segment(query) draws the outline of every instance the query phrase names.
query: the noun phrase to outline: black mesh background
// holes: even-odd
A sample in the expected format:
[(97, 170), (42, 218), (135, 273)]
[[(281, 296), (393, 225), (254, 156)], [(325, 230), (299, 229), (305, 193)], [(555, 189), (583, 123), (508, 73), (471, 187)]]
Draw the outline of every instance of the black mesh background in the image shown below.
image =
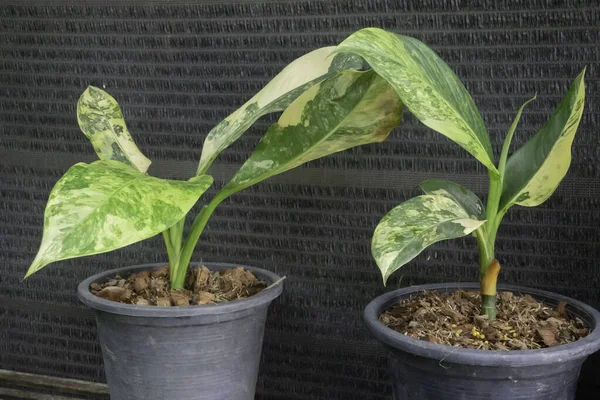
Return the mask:
[[(129, 127), (140, 147), (154, 162), (150, 172), (163, 177), (190, 177), (195, 170), (203, 140), (209, 129), (253, 94), (291, 60), (314, 48), (334, 44), (360, 27), (376, 26), (415, 36), (430, 44), (454, 69), (472, 93), (486, 121), (496, 152), (517, 108), (537, 91), (539, 99), (526, 109), (513, 145), (520, 145), (538, 129), (579, 71), (587, 64), (587, 107), (574, 145), (571, 171), (550, 201), (535, 209), (513, 208), (499, 233), (498, 255), (503, 265), (502, 282), (548, 289), (600, 306), (600, 199), (600, 135), (600, 71), (600, 6), (597, 0), (435, 0), (267, 1), (198, 1), (166, 1), (158, 6), (139, 1), (70, 5), (62, 1), (0, 3), (0, 368), (97, 381), (104, 380), (92, 313), (77, 303), (75, 292), (78, 281), (102, 269), (166, 260), (160, 239), (150, 240), (109, 254), (53, 264), (26, 281), (21, 280), (39, 245), (45, 201), (53, 184), (74, 162), (94, 160), (93, 149), (77, 128), (75, 106), (78, 97), (88, 84), (106, 88), (122, 105)], [(386, 143), (356, 149), (319, 160), (230, 197), (215, 213), (196, 251), (194, 259), (244, 263), (264, 267), (287, 276), (285, 294), (273, 305), (269, 316), (257, 399), (390, 399), (385, 354), (370, 337), (361, 320), (362, 309), (371, 298), (395, 287), (434, 281), (476, 280), (476, 246), (472, 238), (437, 244), (393, 277), (385, 290), (370, 254), (370, 236), (377, 221), (392, 207), (413, 193), (414, 186), (425, 177), (444, 177), (466, 184), (482, 196), (488, 184), (484, 168), (455, 144), (420, 125), (409, 115)], [(273, 118), (266, 117), (217, 160), (211, 171), (220, 187), (249, 154)], [(586, 365), (580, 398), (597, 398), (598, 357)]]

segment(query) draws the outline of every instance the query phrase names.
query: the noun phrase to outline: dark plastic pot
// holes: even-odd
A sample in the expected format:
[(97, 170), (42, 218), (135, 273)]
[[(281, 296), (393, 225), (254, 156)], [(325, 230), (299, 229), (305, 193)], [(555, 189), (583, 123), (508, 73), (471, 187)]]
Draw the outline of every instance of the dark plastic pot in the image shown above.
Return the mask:
[(550, 305), (557, 305), (560, 300), (568, 302), (567, 311), (580, 318), (593, 329), (588, 336), (576, 342), (547, 349), (515, 351), (497, 351), (466, 349), (440, 345), (408, 337), (387, 327), (378, 320), (379, 315), (398, 300), (424, 290), (446, 292), (458, 289), (479, 289), (479, 284), (472, 283), (460, 284), (453, 283), (415, 286), (392, 291), (376, 298), (365, 309), (364, 318), (373, 335), (382, 342), (389, 351), (394, 400), (513, 400), (521, 399), (534, 400), (571, 400), (575, 398), (576, 385), (582, 363), (591, 354), (600, 348), (600, 313), (591, 307), (570, 298), (544, 291), (514, 286), (499, 286), (499, 290), (530, 295)]
[[(102, 351), (111, 400), (249, 400), (254, 398), (267, 310), (271, 302), (282, 293), (283, 287), (280, 283), (249, 298), (213, 305), (174, 307), (141, 306), (117, 303), (90, 294), (89, 287), (92, 282), (103, 282), (119, 274), (123, 276), (145, 270), (152, 270), (165, 264), (150, 264), (116, 269), (92, 276), (81, 283), (78, 288), (78, 296), (83, 303), (95, 310), (100, 344)], [(276, 274), (257, 268), (244, 266), (269, 285), (281, 279)], [(227, 269), (238, 265), (203, 263), (211, 270)]]

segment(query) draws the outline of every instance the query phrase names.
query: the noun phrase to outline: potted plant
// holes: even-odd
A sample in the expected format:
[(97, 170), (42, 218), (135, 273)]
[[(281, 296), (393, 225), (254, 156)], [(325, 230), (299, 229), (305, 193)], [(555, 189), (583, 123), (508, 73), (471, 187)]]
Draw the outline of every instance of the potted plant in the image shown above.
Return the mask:
[[(334, 54), (334, 46), (313, 51), (291, 63), (251, 99), (207, 134), (196, 175), (186, 181), (161, 179), (146, 174), (150, 162), (138, 149), (129, 133), (117, 101), (99, 88), (89, 87), (82, 95), (76, 108), (80, 128), (91, 142), (100, 160), (89, 164), (79, 163), (68, 170), (51, 191), (45, 211), (43, 237), (39, 251), (25, 276), (29, 276), (52, 262), (107, 252), (162, 234), (169, 265), (141, 265), (121, 268), (101, 273), (84, 280), (77, 289), (80, 300), (95, 311), (109, 389), (112, 400), (217, 399), (232, 400), (253, 399), (267, 309), (271, 301), (282, 293), (281, 277), (262, 269), (224, 264), (192, 264), (193, 251), (210, 217), (221, 202), (243, 189), (312, 160), (362, 144), (383, 141), (400, 120), (402, 107), (394, 88), (374, 71), (362, 71), (362, 59), (352, 55)], [(283, 111), (279, 120), (268, 129), (254, 151), (233, 177), (200, 210), (185, 236), (184, 229), (187, 214), (214, 181), (206, 172), (218, 154), (240, 137), (261, 115)]]
[(391, 210), (375, 228), (372, 243), (372, 253), (385, 282), (393, 272), (409, 262), (428, 246), (442, 240), (473, 235), (478, 244), (480, 282), (472, 284), (436, 284), (404, 288), (379, 296), (366, 307), (364, 317), (372, 333), (389, 349), (395, 399), (419, 400), (474, 399), (573, 399), (580, 366), (587, 356), (600, 348), (599, 312), (575, 300), (543, 291), (507, 285), (497, 294), (497, 279), (500, 267), (495, 255), (496, 234), (503, 217), (512, 205), (531, 207), (542, 204), (554, 191), (569, 169), (571, 147), (584, 107), (584, 70), (576, 79), (545, 125), (528, 141), (509, 156), (510, 145), (524, 107), (536, 97), (522, 104), (509, 128), (497, 165), (484, 123), (469, 93), (444, 61), (423, 43), (412, 38), (370, 28), (356, 32), (339, 45), (335, 52), (357, 54), (392, 85), (407, 108), (424, 124), (453, 140), (483, 164), (489, 171), (489, 188), (486, 207), (474, 193), (455, 183), (437, 179), (424, 181), (420, 186), (425, 194), (408, 200)]

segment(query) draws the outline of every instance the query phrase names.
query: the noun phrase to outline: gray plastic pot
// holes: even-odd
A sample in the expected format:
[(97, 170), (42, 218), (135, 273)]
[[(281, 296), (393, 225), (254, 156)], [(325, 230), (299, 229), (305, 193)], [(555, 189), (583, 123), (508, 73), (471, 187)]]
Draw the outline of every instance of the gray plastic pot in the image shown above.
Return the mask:
[[(165, 264), (150, 264), (122, 268), (100, 273), (85, 280), (78, 286), (78, 296), (83, 303), (95, 310), (100, 345), (102, 350), (106, 376), (112, 400), (249, 400), (254, 398), (267, 310), (271, 302), (282, 293), (284, 286), (280, 283), (248, 298), (215, 305), (207, 305), (176, 307), (141, 306), (117, 303), (97, 297), (89, 292), (90, 283), (103, 282), (118, 274), (124, 276), (144, 270), (152, 270)], [(277, 275), (262, 269), (244, 266), (269, 285), (281, 279)], [(228, 269), (239, 265), (229, 264), (202, 263), (212, 270)]]
[(588, 336), (576, 342), (547, 349), (515, 351), (499, 351), (464, 349), (430, 343), (406, 336), (387, 327), (378, 320), (379, 315), (397, 301), (424, 290), (446, 292), (458, 289), (479, 289), (479, 283), (450, 283), (415, 286), (392, 291), (376, 298), (365, 309), (364, 320), (375, 337), (381, 341), (389, 351), (393, 391), (395, 400), (571, 400), (575, 398), (576, 384), (583, 361), (591, 354), (600, 348), (600, 313), (591, 307), (570, 298), (544, 291), (514, 286), (499, 285), (499, 290), (530, 295), (550, 305), (557, 305), (559, 301), (566, 301), (568, 313), (581, 319), (593, 329)]

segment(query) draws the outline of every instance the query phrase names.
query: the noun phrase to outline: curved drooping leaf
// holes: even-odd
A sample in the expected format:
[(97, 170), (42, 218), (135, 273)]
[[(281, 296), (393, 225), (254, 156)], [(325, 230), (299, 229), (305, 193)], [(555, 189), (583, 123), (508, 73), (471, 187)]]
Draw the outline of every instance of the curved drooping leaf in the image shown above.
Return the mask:
[(399, 124), (402, 112), (402, 106), (393, 88), (383, 79), (373, 72), (344, 71), (312, 87), (294, 101), (281, 116), (278, 122), (270, 127), (257, 146), (254, 152), (222, 191), (229, 195), (263, 180), (318, 158), (356, 146), (385, 140), (392, 129)]
[(356, 32), (347, 38), (336, 48), (335, 52), (356, 54), (364, 58), (371, 68), (388, 81), (396, 90), (401, 100), (422, 123), (453, 140), (485, 165), (491, 172), (498, 174), (493, 159), (493, 154), (488, 134), (480, 114), (472, 98), (460, 80), (442, 59), (426, 45), (418, 40), (410, 37), (399, 35), (376, 28), (366, 28)]
[(469, 217), (474, 219), (485, 220), (485, 208), (481, 200), (472, 192), (466, 188), (456, 183), (450, 181), (439, 179), (432, 179), (421, 182), (419, 186), (423, 191), (426, 194), (443, 196), (453, 200), (463, 208)]
[(341, 55), (331, 56), (335, 47), (325, 47), (313, 51), (295, 60), (287, 66), (260, 91), (240, 108), (227, 117), (208, 133), (203, 146), (200, 162), (196, 174), (203, 174), (220, 153), (235, 141), (260, 117), (270, 113), (284, 110), (293, 101), (306, 90), (315, 84), (341, 70), (362, 68), (362, 59), (353, 55)]
[(585, 96), (584, 71), (575, 80), (567, 93), (544, 126), (524, 145), (515, 152), (507, 161), (503, 184), (503, 190), (500, 202), (500, 209), (505, 210), (514, 204), (531, 207), (541, 204), (554, 192), (567, 172), (571, 161), (571, 146), (583, 113)]
[(77, 106), (77, 117), (80, 128), (91, 142), (100, 160), (113, 160), (122, 162), (135, 168), (144, 173), (152, 162), (143, 155), (134, 142), (127, 128), (120, 108), (116, 100), (106, 92), (90, 85), (80, 97)]
[(466, 236), (481, 226), (485, 221), (471, 218), (461, 205), (449, 197), (438, 195), (423, 195), (408, 200), (390, 211), (380, 222), (375, 230), (372, 241), (372, 254), (382, 274), (384, 285), (392, 273), (410, 261), (430, 245), (439, 241)]
[(135, 169), (117, 161), (97, 161), (90, 164), (80, 163), (69, 169), (52, 190), (45, 211), (43, 237), (39, 251), (26, 276), (30, 275), (51, 262), (111, 251), (151, 237), (163, 231), (182, 219), (212, 183), (212, 177), (205, 175), (186, 181), (165, 180), (149, 176)]

